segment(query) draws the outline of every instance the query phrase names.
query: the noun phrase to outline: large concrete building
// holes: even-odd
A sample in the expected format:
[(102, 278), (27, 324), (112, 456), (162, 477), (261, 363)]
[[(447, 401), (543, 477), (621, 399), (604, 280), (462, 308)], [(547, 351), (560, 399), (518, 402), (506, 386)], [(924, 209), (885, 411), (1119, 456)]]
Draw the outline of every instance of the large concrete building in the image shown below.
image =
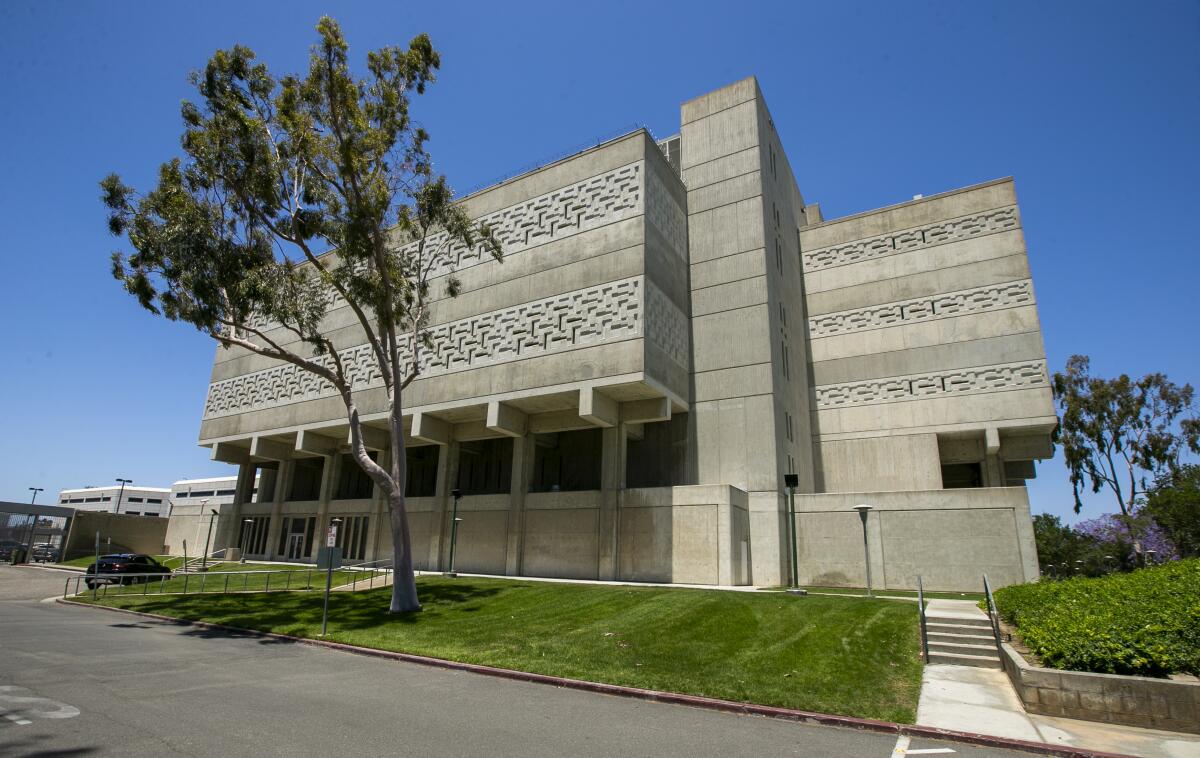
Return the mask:
[[(641, 129), (477, 192), (462, 200), (470, 214), (496, 227), (507, 257), (501, 265), (468, 248), (456, 251), (462, 295), (437, 301), (431, 322), (435, 349), (424, 352), (421, 377), (404, 394), (414, 559), (420, 569), (446, 567), (453, 489), (461, 490), (456, 568), (467, 572), (714, 584), (780, 584), (789, 568), (784, 474), (796, 473), (799, 571), (803, 583), (862, 586), (866, 574), (857, 504), (873, 505), (868, 524), (871, 569), (877, 585), (908, 589), (923, 575), (926, 588), (975, 589), (985, 571), (996, 586), (1033, 579), (1037, 568), (1025, 480), (1033, 476), (1033, 460), (1049, 457), (1055, 417), (1013, 182), (1007, 178), (830, 221), (804, 199), (756, 80), (750, 78), (682, 104), (680, 134), (657, 143)], [(390, 557), (386, 504), (348, 455), (344, 407), (328, 386), (293, 367), (238, 350), (218, 349), (199, 437), (215, 458), (241, 466), (233, 504), (221, 510), (217, 546), (240, 544), (252, 557), (306, 559), (330, 518), (341, 518), (340, 539), (350, 559)], [(381, 461), (389, 456), (384, 396), (362, 335), (346, 307), (334, 307), (325, 327), (348, 364), (359, 367), (368, 444)]]

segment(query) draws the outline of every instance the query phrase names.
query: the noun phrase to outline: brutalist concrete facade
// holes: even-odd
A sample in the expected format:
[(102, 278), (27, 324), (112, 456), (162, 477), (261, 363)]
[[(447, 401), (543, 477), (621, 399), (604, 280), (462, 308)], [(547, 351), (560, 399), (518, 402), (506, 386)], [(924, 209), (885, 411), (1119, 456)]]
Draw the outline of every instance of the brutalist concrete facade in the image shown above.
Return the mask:
[[(471, 195), (462, 203), (500, 231), (506, 262), (482, 261), (477, 250), (456, 250), (462, 295), (438, 301), (431, 321), (435, 345), (404, 397), (414, 560), (420, 569), (447, 566), (453, 489), (462, 490), (455, 568), (467, 572), (714, 584), (779, 584), (788, 574), (785, 473), (796, 472), (800, 574), (805, 583), (861, 585), (865, 566), (856, 503), (871, 503), (870, 546), (876, 584), (909, 588), (920, 574), (930, 588), (973, 588), (984, 570), (996, 586), (1034, 578), (1037, 570), (1024, 480), (1033, 475), (1032, 460), (1049, 456), (1054, 414), (1013, 183), (1003, 180), (826, 222), (815, 205), (805, 203), (756, 81), (752, 77), (683, 104), (680, 134), (656, 144), (642, 129)], [(308, 559), (330, 519), (340, 518), (339, 538), (350, 557), (365, 560), (391, 556), (384, 501), (347, 456), (345, 410), (327, 385), (291, 367), (237, 350), (218, 349), (199, 438), (216, 459), (241, 465), (235, 504), (221, 511), (216, 541), (264, 558)], [(350, 310), (335, 303), (326, 326), (344, 361), (358, 367), (369, 445), (386, 460), (385, 402)]]

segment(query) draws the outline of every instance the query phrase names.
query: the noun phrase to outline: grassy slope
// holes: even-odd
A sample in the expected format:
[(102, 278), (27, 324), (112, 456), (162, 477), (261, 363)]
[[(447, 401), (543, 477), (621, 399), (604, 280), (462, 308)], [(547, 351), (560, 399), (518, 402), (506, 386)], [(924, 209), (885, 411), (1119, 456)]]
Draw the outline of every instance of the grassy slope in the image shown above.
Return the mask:
[[(797, 598), (779, 594), (562, 584), (489, 579), (420, 577), (423, 613), (392, 617), (384, 613), (388, 590), (337, 594), (331, 600), (330, 639), (353, 644), (573, 678), (909, 723), (913, 722), (920, 685), (919, 641), (915, 606), (905, 603), (822, 597)], [(319, 593), (185, 597), (108, 597), (103, 604), (309, 637), (319, 633), (322, 601)]]

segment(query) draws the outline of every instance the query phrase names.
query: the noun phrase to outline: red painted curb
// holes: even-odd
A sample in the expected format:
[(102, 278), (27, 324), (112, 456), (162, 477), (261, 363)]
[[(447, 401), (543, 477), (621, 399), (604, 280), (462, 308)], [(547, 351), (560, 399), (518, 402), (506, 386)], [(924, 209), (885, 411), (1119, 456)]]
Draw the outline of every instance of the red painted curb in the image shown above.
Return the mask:
[(1074, 748), (974, 733), (791, 709), (579, 680), (362, 647), (337, 642), (300, 637), (209, 622), (184, 619), (114, 607), (84, 603), (58, 598), (56, 603), (87, 608), (96, 608), (180, 624), (278, 639), (360, 655), (472, 673), (519, 681), (550, 685), (608, 695), (681, 705), (743, 715), (753, 715), (813, 725), (831, 726), (1023, 751), (1063, 758), (1134, 758), (1123, 754), (1089, 751)]

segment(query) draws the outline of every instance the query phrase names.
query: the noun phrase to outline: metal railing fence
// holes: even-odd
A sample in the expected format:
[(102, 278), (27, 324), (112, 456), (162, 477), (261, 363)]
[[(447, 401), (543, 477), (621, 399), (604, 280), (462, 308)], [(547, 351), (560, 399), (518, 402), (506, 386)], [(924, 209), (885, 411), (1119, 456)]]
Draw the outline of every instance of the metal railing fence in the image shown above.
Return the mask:
[(983, 578), (984, 591), (986, 599), (987, 609), (987, 614), (990, 620), (997, 651), (1001, 649), (1002, 636), (999, 624), (999, 615), (986, 573)]
[(930, 662), (926, 611), (923, 593), (923, 585), (922, 578), (919, 574), (917, 577), (918, 591), (918, 601), (921, 639), (924, 660), (925, 664)]
[[(89, 593), (97, 595), (159, 595), (226, 594), (233, 592), (307, 592), (324, 590), (325, 571), (314, 567), (237, 571), (182, 572), (172, 573), (90, 573), (71, 576), (64, 582), (63, 599)], [(392, 572), (390, 567), (347, 566), (335, 571), (335, 587), (349, 586), (355, 592), (361, 582), (368, 591), (377, 583), (385, 587)]]

